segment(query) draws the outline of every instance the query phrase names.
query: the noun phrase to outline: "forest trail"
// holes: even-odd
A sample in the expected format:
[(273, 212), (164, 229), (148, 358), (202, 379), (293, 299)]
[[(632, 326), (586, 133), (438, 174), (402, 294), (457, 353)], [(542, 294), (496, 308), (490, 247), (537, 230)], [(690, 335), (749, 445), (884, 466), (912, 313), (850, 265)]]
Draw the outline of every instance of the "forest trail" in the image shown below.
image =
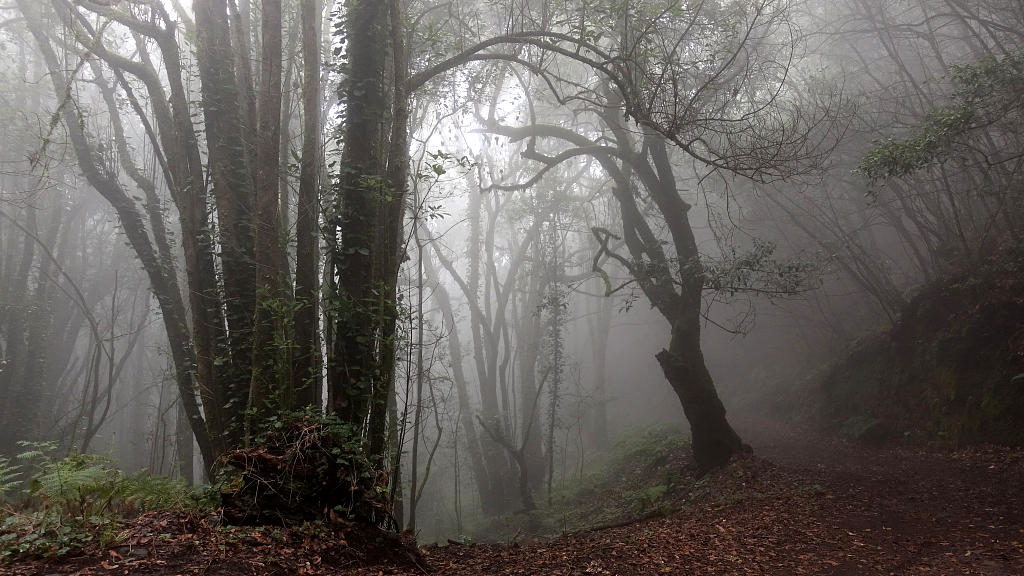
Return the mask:
[(739, 425), (741, 434), (752, 442), (756, 456), (713, 475), (715, 486), (706, 501), (664, 518), (520, 546), (452, 546), (427, 550), (428, 561), (440, 574), (537, 575), (635, 574), (844, 575), (905, 574), (1023, 576), (1024, 568), (1024, 452), (1000, 448), (973, 448), (955, 451), (898, 446), (874, 448), (784, 430), (781, 426), (762, 423)]
[(755, 454), (796, 477), (820, 484), (836, 507), (828, 516), (837, 526), (864, 544), (865, 559), (873, 558), (878, 563), (865, 572), (823, 571), (837, 574), (852, 573), (1024, 575), (1024, 452), (998, 447), (973, 447), (957, 450), (899, 446), (876, 448), (786, 430), (778, 425), (762, 424), (746, 429), (746, 437), (754, 440)]
[(117, 546), (107, 554), (79, 558), (60, 563), (25, 563), (12, 572), (21, 575), (203, 574), (213, 576), (317, 574), (494, 576), (515, 575), (558, 576), (675, 574), (682, 575), (804, 575), (864, 576), (885, 575), (949, 575), (1024, 576), (1024, 450), (984, 447), (955, 450), (899, 446), (872, 448), (789, 430), (776, 424), (739, 422), (738, 430), (752, 444), (756, 454), (700, 479), (683, 509), (662, 517), (540, 541), (505, 544), (452, 545), (422, 549), (419, 559), (393, 541), (359, 544), (357, 534), (345, 535), (348, 543), (327, 534), (317, 536), (296, 531), (275, 538), (269, 529), (244, 531), (217, 527), (207, 519), (169, 515), (144, 515), (121, 534), (137, 546)]

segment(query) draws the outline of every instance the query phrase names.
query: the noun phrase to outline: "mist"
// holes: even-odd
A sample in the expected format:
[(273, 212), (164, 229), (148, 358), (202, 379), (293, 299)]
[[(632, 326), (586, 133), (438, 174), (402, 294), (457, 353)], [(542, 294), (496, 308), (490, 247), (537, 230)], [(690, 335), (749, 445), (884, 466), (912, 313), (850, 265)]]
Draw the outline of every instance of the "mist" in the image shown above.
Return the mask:
[[(976, 501), (952, 515), (983, 516), (991, 534), (905, 523), (900, 538), (989, 541), (979, 573), (1010, 574), (1024, 566), (1020, 545), (1003, 548), (1024, 519), (1007, 507), (1024, 495), (1001, 481), (1019, 472), (1024, 412), (1021, 286), (1024, 140), (1024, 4), (997, 0), (791, 0), (649, 1), (216, 0), (166, 1), (16, 0), (0, 7), (0, 501), (5, 519), (0, 548), (14, 569), (63, 569), (65, 556), (151, 563), (161, 554), (129, 559), (127, 539), (90, 533), (114, 521), (141, 528), (155, 514), (209, 515), (203, 526), (325, 527), (314, 537), (349, 547), (351, 525), (387, 533), (382, 559), (409, 547), (418, 567), (442, 557), (452, 573), (507, 573), (517, 561), (536, 573), (561, 573), (542, 561), (550, 548), (589, 550), (586, 534), (604, 534), (637, 555), (634, 530), (710, 557), (738, 557), (779, 575), (799, 556), (811, 574), (934, 567), (954, 574), (967, 565), (891, 549), (897, 540), (871, 541), (885, 561), (826, 548), (797, 534), (707, 554), (685, 536), (714, 526), (711, 509), (740, 526), (777, 513), (780, 531), (836, 514), (835, 527), (903, 525), (857, 500), (866, 493), (907, 518), (922, 518), (956, 498), (943, 486), (913, 485), (931, 501), (877, 489), (944, 468)], [(618, 574), (701, 571), (704, 560), (658, 559), (648, 550), (635, 571), (590, 551), (572, 564)], [(475, 542), (526, 546), (519, 560), (499, 569)], [(805, 551), (772, 565), (760, 551), (784, 545)], [(85, 536), (43, 536), (58, 515)], [(349, 573), (318, 555), (305, 573)], [(282, 554), (268, 551), (256, 573), (295, 573), (296, 567), (265, 568)], [(374, 553), (361, 553), (357, 565), (375, 574)], [(990, 463), (992, 480), (973, 476)]]

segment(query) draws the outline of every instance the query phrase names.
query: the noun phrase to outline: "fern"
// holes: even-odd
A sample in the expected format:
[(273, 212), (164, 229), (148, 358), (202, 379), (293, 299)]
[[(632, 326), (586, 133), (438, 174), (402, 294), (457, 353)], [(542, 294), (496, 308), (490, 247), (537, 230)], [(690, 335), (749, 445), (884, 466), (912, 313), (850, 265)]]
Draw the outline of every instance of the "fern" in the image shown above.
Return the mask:
[(0, 502), (5, 502), (9, 492), (13, 491), (20, 483), (17, 479), (21, 476), (20, 467), (19, 465), (11, 463), (9, 458), (0, 456)]
[(201, 504), (199, 496), (182, 481), (159, 476), (153, 476), (145, 471), (126, 477), (121, 481), (123, 503), (142, 512), (158, 510), (175, 510), (199, 507)]
[(20, 462), (14, 465), (7, 458), (0, 458), (0, 495), (18, 485), (15, 480), (24, 471), (32, 470), (27, 485), (28, 509), (22, 511), (4, 510), (7, 516), (0, 519), (0, 558), (11, 560), (42, 556), (60, 556), (88, 545), (102, 544), (114, 538), (119, 520), (147, 511), (204, 508), (214, 507), (182, 482), (162, 477), (154, 477), (145, 472), (127, 475), (116, 468), (110, 459), (94, 455), (75, 454), (59, 459), (52, 458), (55, 446), (48, 443), (20, 443), (26, 450), (14, 458)]
[(58, 460), (48, 460), (43, 462), (38, 473), (29, 481), (29, 492), (40, 499), (45, 505), (58, 508), (70, 513), (87, 517), (105, 512), (121, 494), (123, 487), (120, 482), (121, 474), (108, 459), (92, 455), (77, 454)]
[(45, 441), (19, 441), (18, 445), (26, 449), (17, 455), (16, 459), (24, 461), (38, 460), (48, 462), (52, 459), (51, 454), (56, 450), (56, 446), (53, 442)]

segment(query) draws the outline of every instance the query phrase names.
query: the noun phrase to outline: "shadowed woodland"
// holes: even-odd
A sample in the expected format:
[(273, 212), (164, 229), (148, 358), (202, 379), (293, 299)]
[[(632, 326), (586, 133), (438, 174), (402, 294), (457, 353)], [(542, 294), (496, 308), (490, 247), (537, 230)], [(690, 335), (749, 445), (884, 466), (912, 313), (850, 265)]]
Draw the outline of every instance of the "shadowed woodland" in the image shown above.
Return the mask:
[(921, 574), (1024, 574), (1024, 160), (1024, 4), (1008, 0), (8, 0), (0, 12), (0, 570), (20, 574)]

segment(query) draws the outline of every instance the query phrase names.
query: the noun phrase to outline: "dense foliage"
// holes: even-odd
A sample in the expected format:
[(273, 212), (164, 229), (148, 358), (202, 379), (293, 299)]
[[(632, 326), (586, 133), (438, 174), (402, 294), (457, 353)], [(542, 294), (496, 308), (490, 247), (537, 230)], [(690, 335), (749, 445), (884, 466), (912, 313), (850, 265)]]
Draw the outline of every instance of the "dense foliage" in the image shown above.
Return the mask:
[[(117, 469), (109, 458), (88, 454), (74, 454), (61, 458), (54, 456), (55, 447), (48, 443), (22, 443), (26, 450), (18, 455), (14, 461), (0, 462), (0, 478), (7, 478), (0, 514), (0, 554), (5, 560), (39, 556), (60, 556), (94, 545), (104, 547), (115, 542), (120, 524), (145, 512), (163, 510), (191, 510), (210, 509), (215, 502), (210, 495), (190, 489), (182, 482), (144, 472), (126, 474)], [(21, 482), (12, 481), (17, 476)]]

